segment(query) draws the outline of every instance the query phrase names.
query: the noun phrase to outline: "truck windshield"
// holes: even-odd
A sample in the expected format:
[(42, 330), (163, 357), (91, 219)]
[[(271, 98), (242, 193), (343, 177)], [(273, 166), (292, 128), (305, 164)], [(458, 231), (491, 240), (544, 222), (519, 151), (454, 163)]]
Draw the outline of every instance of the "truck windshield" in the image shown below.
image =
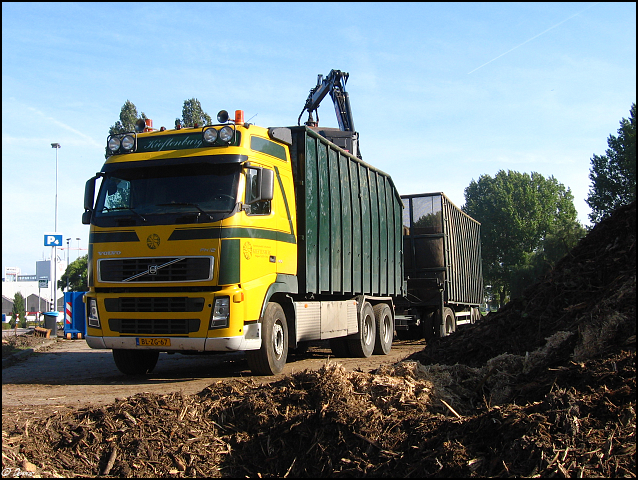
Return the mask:
[(158, 166), (141, 168), (124, 168), (112, 171), (104, 176), (96, 204), (95, 217), (105, 219), (125, 216), (134, 218), (146, 223), (149, 216), (160, 215), (172, 216), (190, 214), (201, 218), (197, 222), (213, 220), (215, 214), (232, 212), (235, 208), (240, 170), (238, 165), (203, 163)]

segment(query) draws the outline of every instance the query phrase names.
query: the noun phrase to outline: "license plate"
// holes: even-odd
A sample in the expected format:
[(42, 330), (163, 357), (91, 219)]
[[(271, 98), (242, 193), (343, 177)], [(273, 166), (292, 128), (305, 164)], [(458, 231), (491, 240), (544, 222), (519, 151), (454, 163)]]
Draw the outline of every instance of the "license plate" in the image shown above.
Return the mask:
[(171, 347), (170, 338), (136, 338), (136, 344), (139, 346), (167, 347)]

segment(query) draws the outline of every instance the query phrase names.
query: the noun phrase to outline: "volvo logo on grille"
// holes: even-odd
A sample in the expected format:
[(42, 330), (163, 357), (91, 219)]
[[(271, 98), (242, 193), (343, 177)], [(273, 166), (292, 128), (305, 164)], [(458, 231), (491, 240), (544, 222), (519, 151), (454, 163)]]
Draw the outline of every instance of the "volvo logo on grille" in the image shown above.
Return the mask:
[(159, 265), (153, 264), (154, 265), (149, 265), (147, 269), (135, 275), (129, 277), (122, 280), (123, 282), (127, 282), (135, 280), (146, 275), (153, 275), (157, 274), (158, 270), (167, 267), (176, 263), (180, 262), (186, 258), (184, 256), (179, 258), (175, 258), (164, 263)]

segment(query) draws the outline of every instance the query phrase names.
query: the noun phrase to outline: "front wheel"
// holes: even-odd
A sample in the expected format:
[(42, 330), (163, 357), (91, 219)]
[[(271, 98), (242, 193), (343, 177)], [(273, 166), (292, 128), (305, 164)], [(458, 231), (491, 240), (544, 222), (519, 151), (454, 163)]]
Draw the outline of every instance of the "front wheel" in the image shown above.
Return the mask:
[(349, 352), (355, 357), (359, 357), (366, 358), (371, 356), (374, 350), (376, 334), (376, 323), (373, 308), (369, 302), (365, 302), (361, 310), (359, 320), (359, 331), (354, 338), (348, 340)]
[(287, 360), (288, 346), (288, 331), (286, 318), (283, 309), (278, 303), (270, 302), (267, 306), (262, 321), (262, 344), (260, 350), (250, 350), (246, 352), (246, 359), (251, 370), (254, 374), (261, 375), (274, 375), (282, 372)]
[(374, 354), (381, 354), (386, 355), (390, 352), (394, 334), (394, 322), (391, 308), (386, 303), (381, 303), (374, 306), (373, 310), (376, 323), (376, 338), (374, 350)]
[(156, 365), (159, 357), (159, 351), (151, 350), (137, 350), (115, 349), (112, 352), (115, 363), (118, 369), (123, 373), (127, 375), (143, 375), (152, 372)]

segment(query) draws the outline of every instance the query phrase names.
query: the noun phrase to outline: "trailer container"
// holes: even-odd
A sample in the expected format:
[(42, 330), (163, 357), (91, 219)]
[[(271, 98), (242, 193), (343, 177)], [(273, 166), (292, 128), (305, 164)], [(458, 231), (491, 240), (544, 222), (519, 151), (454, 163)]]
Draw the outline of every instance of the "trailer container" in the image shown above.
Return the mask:
[(401, 196), (405, 205), (403, 213), (403, 246), (408, 296), (397, 302), (401, 310), (396, 319), (397, 332), (400, 337), (411, 338), (423, 335), (427, 338), (437, 335), (445, 336), (454, 331), (458, 322), (475, 322), (479, 315), (479, 306), (482, 302), (483, 290), (480, 236), (480, 223), (470, 217), (450, 201), (443, 192)]
[(297, 221), (300, 234), (298, 249), (298, 274), (300, 294), (393, 296), (402, 294), (403, 279), (401, 250), (402, 246), (401, 228), (403, 204), (390, 176), (341, 149), (308, 127), (292, 127), (292, 142), (291, 151), (293, 176), (296, 180)]

